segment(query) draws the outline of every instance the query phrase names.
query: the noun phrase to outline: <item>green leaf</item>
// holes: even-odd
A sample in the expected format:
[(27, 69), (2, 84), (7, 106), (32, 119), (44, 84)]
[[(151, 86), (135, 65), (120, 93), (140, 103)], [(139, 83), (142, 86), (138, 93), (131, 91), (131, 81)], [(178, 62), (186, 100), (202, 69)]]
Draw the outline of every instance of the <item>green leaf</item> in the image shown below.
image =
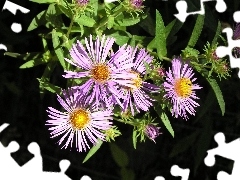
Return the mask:
[(176, 19), (175, 19), (167, 25), (165, 29), (165, 33), (166, 39), (170, 33), (176, 22)]
[[(57, 62), (58, 61), (49, 61), (46, 66), (45, 69), (41, 78), (41, 82), (48, 82), (50, 81), (50, 77), (56, 66)], [(40, 95), (40, 97), (42, 100), (45, 94), (46, 89), (40, 84), (42, 83), (39, 83)]]
[(122, 167), (120, 173), (121, 171), (121, 180), (134, 180), (135, 178), (135, 174), (133, 170), (129, 169), (128, 169), (124, 167), (123, 169)]
[(60, 94), (61, 90), (61, 88), (50, 83), (42, 80), (42, 79), (37, 78), (40, 84), (40, 87), (45, 89), (53, 93)]
[(132, 137), (133, 141), (133, 145), (134, 149), (136, 149), (137, 141), (137, 132), (134, 128), (133, 130), (133, 134)]
[(150, 42), (147, 46), (147, 50), (149, 51), (153, 51), (151, 50), (156, 49), (156, 47), (155, 38), (153, 38), (151, 42), (150, 40)]
[(174, 131), (169, 120), (167, 116), (163, 111), (161, 114), (161, 117), (160, 117), (163, 123), (172, 136), (173, 138), (174, 136)]
[(18, 58), (24, 60), (29, 60), (38, 58), (42, 56), (42, 53), (37, 52), (22, 54), (11, 52), (6, 52), (3, 54), (14, 58)]
[(155, 34), (154, 23), (155, 23), (153, 19), (150, 14), (146, 14), (148, 15), (146, 19), (142, 20), (139, 24), (142, 28), (152, 36), (156, 35)]
[(46, 3), (50, 4), (51, 3), (55, 3), (58, 1), (56, 0), (28, 0), (30, 1), (41, 4)]
[(108, 18), (107, 28), (110, 29), (113, 27), (114, 23), (114, 17), (110, 15)]
[(35, 29), (41, 25), (43, 25), (47, 22), (45, 18), (46, 10), (45, 10), (41, 12), (35, 17), (34, 18), (30, 24), (27, 30), (27, 31), (31, 31)]
[(65, 71), (67, 68), (67, 63), (64, 59), (64, 52), (61, 46), (60, 47), (60, 43), (61, 45), (59, 37), (63, 36), (62, 35), (62, 33), (58, 32), (54, 29), (52, 31), (52, 35), (53, 47), (56, 54), (60, 63), (64, 69)]
[(177, 144), (175, 145), (174, 146), (169, 156), (170, 156), (170, 158), (174, 157), (179, 154), (185, 151), (192, 146), (192, 145), (195, 141), (197, 137), (197, 136), (199, 133), (199, 131), (195, 131), (195, 132), (188, 136), (183, 138), (184, 139), (179, 140)]
[(194, 47), (201, 33), (204, 23), (205, 16), (203, 15), (198, 15), (194, 28), (192, 32), (192, 34), (189, 41), (187, 46), (192, 47)]
[(42, 64), (49, 62), (42, 58), (36, 58), (38, 59), (34, 59), (29, 61), (25, 63), (19, 67), (20, 69), (29, 68)]
[(218, 24), (216, 32), (211, 44), (213, 46), (216, 44), (220, 34), (221, 34), (221, 22), (219, 21), (218, 20)]
[(220, 107), (222, 113), (222, 117), (225, 113), (225, 102), (223, 98), (222, 92), (216, 80), (211, 78), (207, 78), (207, 80), (211, 86), (215, 94), (218, 101), (218, 103)]
[(125, 19), (117, 20), (115, 21), (115, 25), (122, 26), (131, 26), (137, 24), (139, 21), (140, 23), (140, 18), (134, 18), (136, 19), (130, 18), (129, 19)]
[(157, 49), (157, 53), (160, 59), (163, 57), (165, 57), (167, 54), (166, 41), (165, 28), (163, 20), (161, 15), (158, 11), (157, 9), (156, 11), (156, 25), (155, 38), (155, 42)]
[(80, 25), (86, 26), (89, 27), (93, 27), (96, 23), (96, 21), (92, 18), (89, 17), (85, 15), (81, 15), (79, 18), (75, 19), (75, 23), (76, 22)]
[(114, 143), (111, 143), (110, 145), (109, 143), (111, 152), (113, 158), (118, 165), (119, 167), (123, 168), (127, 166), (128, 164), (128, 158), (127, 154)]
[(125, 44), (129, 41), (130, 38), (127, 36), (125, 35), (127, 35), (126, 32), (121, 31), (117, 31), (109, 35), (114, 38), (115, 38), (116, 41), (115, 41), (117, 45), (121, 46)]
[(103, 143), (103, 141), (99, 140), (98, 140), (97, 144), (91, 148), (87, 155), (86, 156), (82, 163), (84, 163), (90, 158), (94, 155), (101, 146)]
[(62, 13), (61, 12), (57, 6), (56, 4), (50, 4), (48, 8), (45, 16), (47, 21), (54, 27), (60, 28), (65, 26), (64, 25), (62, 18), (60, 17), (62, 16), (58, 16)]
[(72, 9), (69, 5), (69, 3), (65, 0), (60, 0), (60, 2), (61, 3), (57, 4), (57, 8), (69, 18), (71, 19), (73, 14)]

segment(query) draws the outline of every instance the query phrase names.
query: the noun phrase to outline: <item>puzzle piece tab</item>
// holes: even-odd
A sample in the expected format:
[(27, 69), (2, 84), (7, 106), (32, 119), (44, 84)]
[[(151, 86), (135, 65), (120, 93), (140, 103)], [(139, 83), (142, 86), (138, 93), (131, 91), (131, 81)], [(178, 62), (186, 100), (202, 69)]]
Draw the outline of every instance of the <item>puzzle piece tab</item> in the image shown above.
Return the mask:
[[(28, 149), (33, 155), (34, 153), (34, 158), (32, 159), (21, 167), (19, 166), (11, 156), (11, 152), (16, 152), (19, 148), (19, 144), (15, 142), (11, 142), (6, 149), (0, 142), (0, 171), (1, 169), (0, 178), (1, 180), (5, 180), (22, 179), (27, 180), (38, 179), (53, 180), (51, 179), (66, 180), (71, 180), (65, 173), (70, 164), (71, 163), (67, 160), (61, 160), (59, 164), (60, 170), (62, 171), (58, 172), (47, 172), (43, 171), (43, 166), (42, 159), (39, 146), (37, 143), (33, 142), (29, 144)], [(0, 133), (6, 128), (9, 124), (3, 124), (0, 128)], [(80, 179), (83, 180), (90, 180), (92, 179), (88, 176), (84, 176)]]
[[(230, 63), (230, 67), (233, 68), (240, 68), (240, 58), (235, 58), (232, 53), (232, 50), (237, 47), (240, 47), (240, 39), (233, 39), (233, 30), (230, 28), (226, 28), (221, 32), (225, 32), (227, 36), (228, 46), (229, 47), (221, 46), (217, 47), (216, 51), (216, 55), (221, 58), (227, 55), (229, 56)], [(234, 16), (234, 21), (238, 23), (239, 21), (240, 23), (240, 11), (238, 11), (234, 13), (233, 18)], [(238, 75), (240, 79), (240, 70), (238, 74)]]
[(232, 170), (232, 174), (229, 175), (228, 173), (221, 171), (219, 172), (217, 176), (217, 180), (239, 180), (240, 162), (240, 158), (239, 154), (240, 150), (240, 138), (237, 139), (229, 143), (225, 143), (225, 137), (223, 133), (217, 133), (214, 137), (215, 141), (218, 143), (218, 147), (207, 151), (208, 154), (204, 160), (204, 163), (208, 166), (213, 166), (215, 163), (215, 155), (218, 155), (223, 157), (234, 161), (233, 169)]
[(178, 11), (178, 14), (174, 14), (174, 16), (180, 20), (181, 22), (185, 22), (185, 21), (187, 17), (187, 16), (197, 14), (201, 14), (201, 15), (205, 14), (205, 11), (203, 3), (209, 1), (217, 1), (215, 7), (217, 11), (221, 13), (225, 11), (227, 7), (225, 2), (223, 1), (225, 0), (201, 0), (200, 3), (201, 7), (199, 11), (198, 11), (187, 13), (187, 4), (185, 0), (181, 0), (176, 3), (176, 7)]

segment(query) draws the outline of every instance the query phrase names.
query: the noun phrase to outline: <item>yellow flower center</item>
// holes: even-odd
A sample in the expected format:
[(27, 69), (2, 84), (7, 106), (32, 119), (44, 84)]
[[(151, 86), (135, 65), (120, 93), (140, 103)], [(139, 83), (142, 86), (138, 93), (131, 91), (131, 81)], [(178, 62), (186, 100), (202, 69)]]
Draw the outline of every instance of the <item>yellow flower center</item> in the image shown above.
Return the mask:
[(90, 73), (93, 79), (98, 82), (103, 83), (109, 79), (110, 77), (110, 71), (108, 66), (104, 64), (98, 64), (94, 66), (93, 69), (91, 69)]
[(137, 77), (134, 79), (132, 79), (134, 83), (132, 84), (136, 87), (135, 88), (131, 88), (130, 87), (131, 91), (138, 89), (142, 86), (142, 80), (139, 73), (135, 72), (136, 71), (131, 71), (131, 73), (136, 74)]
[(175, 82), (174, 89), (178, 97), (184, 98), (189, 97), (192, 91), (192, 83), (189, 78), (179, 78), (181, 79), (177, 79)]
[(89, 112), (85, 110), (81, 109), (79, 109), (75, 110), (72, 114), (71, 112), (70, 118), (70, 121), (74, 129), (81, 130), (79, 129), (84, 129), (88, 124), (90, 120)]

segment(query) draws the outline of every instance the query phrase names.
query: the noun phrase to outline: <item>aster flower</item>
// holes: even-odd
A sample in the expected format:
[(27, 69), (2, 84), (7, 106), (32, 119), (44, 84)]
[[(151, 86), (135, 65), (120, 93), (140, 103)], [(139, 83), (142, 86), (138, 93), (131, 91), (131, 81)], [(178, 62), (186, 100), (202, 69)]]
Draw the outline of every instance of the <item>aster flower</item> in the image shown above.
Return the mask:
[(115, 40), (114, 38), (107, 37), (105, 41), (105, 36), (103, 36), (101, 42), (98, 36), (95, 42), (93, 42), (91, 34), (89, 42), (85, 37), (86, 50), (80, 41), (77, 41), (77, 44), (74, 44), (70, 51), (70, 53), (72, 60), (65, 58), (65, 60), (80, 69), (80, 72), (66, 71), (66, 75), (62, 75), (66, 78), (83, 78), (85, 77), (89, 79), (82, 85), (74, 87), (82, 91), (85, 95), (90, 97), (89, 104), (95, 101), (98, 107), (101, 103), (105, 103), (108, 108), (113, 102), (108, 100), (113, 100), (114, 102), (118, 102), (121, 106), (120, 95), (117, 89), (118, 83), (127, 87), (133, 87), (131, 78), (136, 76), (126, 71), (126, 70), (132, 67), (132, 62), (130, 58), (128, 58), (128, 53), (125, 49), (125, 46), (123, 46), (115, 53), (110, 54), (110, 50), (112, 47)]
[[(111, 128), (112, 122), (112, 111), (106, 110), (98, 111), (94, 105), (89, 106), (88, 102), (89, 102), (87, 98), (83, 98), (79, 92), (72, 89), (66, 90), (62, 90), (63, 98), (58, 95), (57, 99), (63, 108), (64, 108), (65, 112), (62, 112), (51, 107), (47, 109), (49, 119), (51, 120), (47, 120), (46, 126), (52, 126), (48, 129), (51, 131), (51, 138), (54, 138), (58, 136), (62, 136), (58, 142), (59, 145), (64, 144), (61, 148), (67, 148), (70, 143), (71, 148), (74, 140), (75, 142), (77, 151), (81, 152), (90, 149), (89, 142), (90, 142), (95, 146), (99, 139), (105, 141), (106, 135), (100, 131), (103, 130), (107, 130)], [(64, 139), (66, 142), (64, 143)]]
[(190, 64), (183, 64), (179, 58), (176, 58), (172, 60), (172, 69), (169, 69), (168, 73), (167, 71), (166, 73), (166, 80), (163, 85), (166, 93), (163, 97), (170, 99), (173, 105), (172, 110), (172, 115), (176, 117), (180, 116), (184, 118), (184, 119), (188, 119), (187, 113), (186, 112), (190, 113), (191, 115), (195, 115), (195, 107), (199, 106), (199, 104), (195, 102), (195, 99), (199, 99), (196, 95), (194, 90), (199, 89), (203, 88), (198, 85), (193, 83), (196, 81), (196, 77), (192, 79), (193, 75), (194, 75), (193, 70), (189, 65)]
[(87, 6), (89, 2), (89, 0), (76, 0), (77, 4), (80, 6)]
[[(240, 39), (240, 23), (237, 23), (234, 30), (233, 35), (233, 40), (235, 40)], [(240, 47), (235, 47), (233, 50), (235, 58), (238, 58), (240, 55)]]
[(160, 134), (163, 134), (159, 132), (160, 127), (156, 127), (156, 126), (152, 124), (148, 124), (145, 128), (144, 134), (145, 132), (145, 134), (148, 138), (156, 143), (155, 140)]
[(134, 114), (134, 109), (136, 109), (138, 113), (139, 111), (140, 113), (140, 109), (147, 112), (150, 106), (151, 108), (153, 99), (152, 99), (148, 96), (146, 92), (150, 93), (157, 92), (160, 88), (157, 86), (153, 84), (148, 83), (144, 81), (143, 82), (142, 76), (144, 76), (146, 72), (146, 69), (144, 63), (150, 64), (151, 63), (153, 58), (143, 49), (138, 50), (137, 46), (135, 49), (129, 46), (128, 45), (127, 49), (129, 52), (130, 59), (134, 60), (133, 61), (133, 67), (128, 71), (136, 75), (136, 77), (132, 79), (134, 83), (132, 88), (124, 87), (121, 90), (124, 98), (123, 107), (124, 105), (123, 112), (128, 111), (128, 107), (130, 106), (131, 112), (133, 116)]

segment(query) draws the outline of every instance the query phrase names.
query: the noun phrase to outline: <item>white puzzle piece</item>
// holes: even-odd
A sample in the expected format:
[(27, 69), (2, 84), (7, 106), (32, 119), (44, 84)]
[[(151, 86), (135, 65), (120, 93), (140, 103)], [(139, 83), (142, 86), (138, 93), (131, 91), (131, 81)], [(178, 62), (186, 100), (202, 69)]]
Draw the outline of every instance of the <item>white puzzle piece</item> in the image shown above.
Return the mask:
[(181, 22), (185, 22), (185, 21), (187, 17), (187, 16), (197, 14), (201, 14), (201, 15), (205, 14), (204, 4), (202, 3), (206, 2), (211, 1), (216, 1), (216, 5), (215, 7), (217, 11), (221, 13), (225, 11), (227, 9), (226, 2), (225, 4), (224, 0), (200, 0), (200, 3), (201, 7), (199, 11), (191, 12), (187, 13), (187, 4), (185, 0), (181, 0), (176, 3), (176, 7), (178, 11), (178, 14), (174, 14), (174, 16), (180, 20)]
[[(65, 173), (67, 169), (70, 166), (70, 162), (67, 160), (61, 160), (59, 164), (60, 170), (62, 171), (58, 172), (47, 172), (43, 171), (43, 166), (42, 159), (40, 151), (40, 148), (38, 144), (34, 142), (30, 143), (28, 147), (29, 152), (33, 154), (35, 158), (33, 158), (21, 167), (17, 164), (15, 160), (11, 157), (11, 153), (16, 152), (19, 148), (19, 144), (14, 141), (9, 144), (7, 148), (5, 148), (0, 142), (0, 179), (3, 180), (12, 180), (16, 179), (23, 180), (21, 179), (28, 180), (32, 180), (37, 178), (38, 179), (51, 180), (55, 179), (60, 180), (71, 180)], [(9, 124), (3, 124), (0, 128), (0, 133), (6, 128)], [(90, 180), (92, 179), (88, 176), (84, 175), (80, 180)]]
[(218, 145), (218, 147), (207, 151), (207, 155), (208, 154), (204, 160), (205, 164), (208, 166), (213, 166), (215, 163), (215, 155), (218, 155), (227, 159), (235, 161), (234, 162), (233, 168), (232, 170), (232, 174), (229, 175), (228, 173), (221, 171), (219, 172), (217, 176), (217, 180), (239, 180), (240, 178), (240, 173), (239, 175), (240, 169), (240, 158), (239, 154), (240, 150), (240, 138), (228, 143), (225, 143), (225, 136), (224, 134), (220, 132), (215, 135), (214, 138)]

